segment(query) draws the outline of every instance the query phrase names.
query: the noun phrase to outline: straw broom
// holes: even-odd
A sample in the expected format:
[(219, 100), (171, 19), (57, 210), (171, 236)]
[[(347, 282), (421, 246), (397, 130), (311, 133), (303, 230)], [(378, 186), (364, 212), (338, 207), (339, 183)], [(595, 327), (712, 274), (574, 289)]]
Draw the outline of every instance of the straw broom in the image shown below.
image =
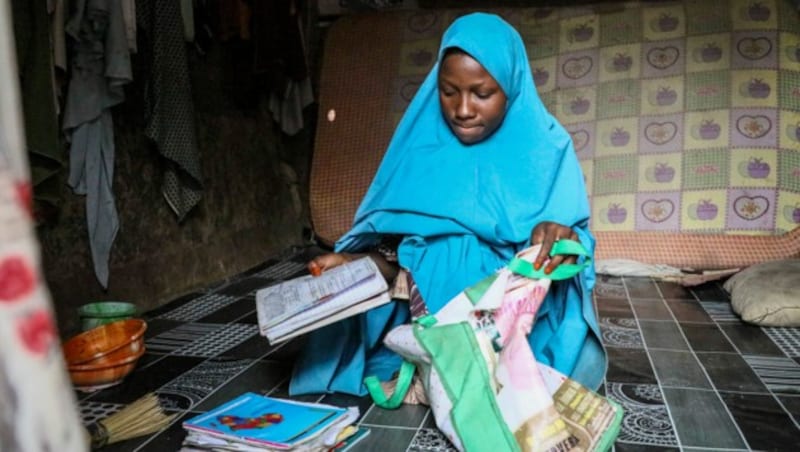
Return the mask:
[(100, 448), (106, 445), (126, 440), (157, 432), (171, 423), (178, 414), (166, 415), (159, 403), (158, 397), (153, 393), (149, 393), (116, 413), (87, 427), (87, 439), (90, 443), (93, 450)]

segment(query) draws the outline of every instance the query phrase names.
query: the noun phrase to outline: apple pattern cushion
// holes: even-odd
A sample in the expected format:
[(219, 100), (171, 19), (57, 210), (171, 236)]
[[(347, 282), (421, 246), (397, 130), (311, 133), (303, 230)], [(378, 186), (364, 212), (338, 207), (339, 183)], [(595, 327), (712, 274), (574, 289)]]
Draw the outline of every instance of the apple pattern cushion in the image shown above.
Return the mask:
[(744, 321), (764, 326), (772, 326), (795, 327), (800, 326), (800, 258), (771, 261), (751, 266), (733, 276), (724, 283), (724, 287), (731, 295), (732, 308)]
[[(797, 254), (800, 245), (800, 33), (795, 6), (790, 0), (720, 0), (713, 2), (627, 2), (614, 5), (561, 7), (517, 7), (492, 9), (516, 27), (525, 42), (537, 90), (548, 109), (570, 133), (583, 170), (592, 208), (591, 228), (598, 240), (597, 258), (626, 258), (698, 269), (737, 267)], [(320, 104), (309, 195), (312, 219), (318, 239), (330, 244), (349, 229), (353, 215), (380, 162), (395, 126), (434, 62), (442, 32), (464, 9), (420, 10), (339, 19), (328, 31), (320, 81)], [(709, 252), (703, 248), (707, 238), (727, 238)], [(687, 235), (701, 247), (682, 245)], [(768, 245), (755, 238), (773, 238)], [(328, 120), (330, 110), (335, 110), (335, 120)]]
[[(793, 7), (788, 1), (722, 1), (727, 7), (715, 2), (686, 2), (682, 4), (630, 4), (612, 13), (576, 15), (554, 9), (556, 27), (550, 31), (545, 20), (521, 27), (529, 33), (532, 65), (543, 100), (571, 134), (589, 187), (592, 207), (592, 230), (597, 233), (627, 231), (644, 232), (778, 235), (800, 226), (800, 90), (800, 28), (781, 19)], [(557, 30), (560, 38), (549, 47), (536, 44), (547, 41), (548, 32)], [(788, 80), (796, 80), (795, 88), (789, 87)]]

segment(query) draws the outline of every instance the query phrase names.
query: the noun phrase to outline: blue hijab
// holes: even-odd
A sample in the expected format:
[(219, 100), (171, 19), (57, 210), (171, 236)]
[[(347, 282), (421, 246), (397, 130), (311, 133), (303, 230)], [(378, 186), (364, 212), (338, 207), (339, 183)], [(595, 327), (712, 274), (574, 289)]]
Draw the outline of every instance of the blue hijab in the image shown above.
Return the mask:
[[(496, 15), (475, 12), (457, 19), (444, 34), (439, 51), (439, 57), (400, 121), (375, 177), (356, 214), (352, 229), (336, 242), (336, 251), (361, 251), (375, 244), (385, 234), (404, 236), (397, 252), (400, 265), (411, 272), (429, 309), (435, 313), (456, 294), (505, 265), (514, 254), (528, 245), (532, 228), (542, 221), (551, 221), (572, 227), (585, 247), (593, 252), (594, 240), (588, 229), (589, 207), (583, 176), (569, 135), (545, 108), (536, 91), (523, 41), (515, 29)], [(363, 376), (374, 374), (385, 380), (399, 367), (400, 359), (380, 344), (383, 335), (395, 326), (408, 321), (407, 303), (395, 302), (315, 332), (297, 364), (290, 387), (291, 393), (338, 391), (364, 395)], [(572, 280), (554, 284), (540, 311), (529, 340), (537, 359), (593, 388), (598, 386), (605, 371), (605, 355), (601, 347), (591, 297), (595, 271), (591, 268)], [(465, 145), (452, 133), (439, 108), (437, 74), (446, 49), (457, 47), (478, 60), (500, 85), (508, 99), (504, 121), (494, 133), (479, 143)]]

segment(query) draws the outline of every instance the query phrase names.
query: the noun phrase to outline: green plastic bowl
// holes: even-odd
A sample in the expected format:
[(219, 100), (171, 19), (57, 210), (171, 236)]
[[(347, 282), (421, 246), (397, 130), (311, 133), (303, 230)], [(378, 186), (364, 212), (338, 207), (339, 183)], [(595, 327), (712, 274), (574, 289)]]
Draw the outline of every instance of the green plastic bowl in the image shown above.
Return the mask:
[(78, 309), (82, 330), (87, 331), (101, 325), (115, 321), (133, 318), (136, 314), (137, 310), (135, 304), (124, 302), (108, 301), (106, 302), (97, 302), (84, 305)]

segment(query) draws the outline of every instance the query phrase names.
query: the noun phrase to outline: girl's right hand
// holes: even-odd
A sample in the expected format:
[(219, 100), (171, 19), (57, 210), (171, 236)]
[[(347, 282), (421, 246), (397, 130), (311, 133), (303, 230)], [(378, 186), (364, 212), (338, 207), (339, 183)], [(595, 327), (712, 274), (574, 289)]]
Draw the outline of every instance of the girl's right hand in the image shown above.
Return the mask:
[(318, 256), (308, 262), (307, 267), (310, 273), (314, 276), (318, 276), (323, 272), (343, 264), (352, 260), (352, 258), (349, 254), (341, 253), (330, 253)]

